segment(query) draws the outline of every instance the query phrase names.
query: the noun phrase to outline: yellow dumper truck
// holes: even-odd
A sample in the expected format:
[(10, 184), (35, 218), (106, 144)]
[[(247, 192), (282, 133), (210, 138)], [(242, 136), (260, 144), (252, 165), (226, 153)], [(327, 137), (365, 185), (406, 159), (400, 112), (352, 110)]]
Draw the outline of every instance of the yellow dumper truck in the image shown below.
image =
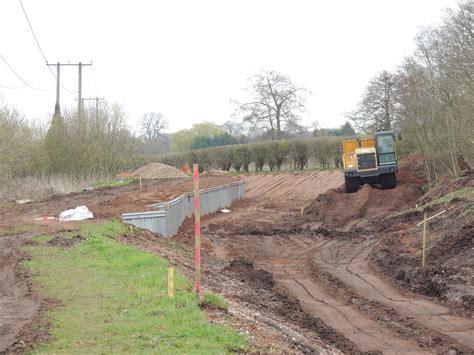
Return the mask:
[(343, 162), (345, 178), (345, 187), (347, 193), (352, 193), (358, 191), (359, 187), (365, 183), (374, 184), (380, 184), (383, 189), (391, 189), (396, 188), (398, 167), (395, 143), (395, 136), (393, 131), (378, 132), (372, 137), (348, 140), (343, 141)]

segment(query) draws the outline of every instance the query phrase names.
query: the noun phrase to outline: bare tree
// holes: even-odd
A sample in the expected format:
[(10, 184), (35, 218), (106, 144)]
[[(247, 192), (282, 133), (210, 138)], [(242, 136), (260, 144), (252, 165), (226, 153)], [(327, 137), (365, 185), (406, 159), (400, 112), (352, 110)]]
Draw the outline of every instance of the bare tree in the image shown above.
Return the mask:
[(164, 132), (168, 127), (168, 123), (166, 119), (163, 114), (151, 112), (144, 114), (140, 123), (141, 133), (146, 141), (156, 141), (161, 138)]
[(363, 96), (356, 109), (352, 112), (348, 114), (348, 118), (352, 120), (357, 128), (365, 132), (372, 132), (378, 130), (388, 130), (392, 129), (397, 116), (396, 104), (395, 77), (391, 72), (383, 71), (371, 80), (368, 85)]
[(248, 79), (252, 82), (247, 90), (254, 101), (246, 103), (236, 103), (238, 106), (238, 114), (243, 117), (243, 122), (248, 122), (259, 128), (264, 127), (272, 133), (273, 139), (280, 139), (283, 130), (295, 131), (300, 129), (300, 114), (304, 112), (306, 101), (303, 95), (309, 91), (304, 88), (297, 86), (293, 83), (289, 77), (278, 73), (274, 71), (264, 71)]

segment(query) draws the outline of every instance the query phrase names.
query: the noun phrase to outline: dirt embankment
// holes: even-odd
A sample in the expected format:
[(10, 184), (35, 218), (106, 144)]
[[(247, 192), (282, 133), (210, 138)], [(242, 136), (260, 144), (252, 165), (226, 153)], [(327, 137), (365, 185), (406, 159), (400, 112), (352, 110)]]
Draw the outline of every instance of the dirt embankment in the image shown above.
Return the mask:
[(355, 227), (370, 227), (372, 222), (377, 219), (385, 217), (389, 214), (400, 210), (413, 204), (419, 197), (423, 195), (422, 187), (425, 182), (423, 175), (423, 169), (419, 160), (415, 157), (411, 156), (401, 161), (397, 187), (392, 190), (382, 190), (374, 188), (367, 184), (362, 186), (358, 192), (351, 194), (345, 193), (344, 187), (339, 185), (338, 187), (330, 190), (314, 199), (305, 210), (306, 219), (309, 223), (320, 222), (319, 225), (324, 227), (342, 229), (348, 230)]
[[(414, 203), (421, 208), (409, 210), (403, 213), (387, 219), (387, 227), (384, 240), (377, 247), (372, 257), (375, 264), (383, 272), (391, 277), (401, 286), (422, 294), (439, 299), (452, 307), (453, 311), (474, 313), (474, 175), (468, 175), (455, 179), (444, 179), (440, 181), (425, 194)], [(422, 269), (421, 262), (422, 239), (423, 225), (416, 226), (422, 219), (425, 211), (428, 217), (441, 213), (438, 217), (428, 222), (427, 231), (426, 267)]]
[[(380, 190), (367, 185), (356, 194), (346, 194), (340, 189), (333, 189), (318, 196), (312, 201), (306, 197), (316, 191), (302, 191), (300, 200), (295, 195), (290, 199), (278, 195), (278, 186), (291, 185), (291, 178), (268, 177), (267, 184), (261, 176), (258, 189), (254, 189), (250, 199), (233, 207), (231, 215), (212, 215), (203, 222), (206, 251), (228, 262), (230, 266), (239, 265), (237, 277), (253, 282), (262, 278), (265, 283), (267, 272), (272, 276), (273, 290), (283, 289), (290, 298), (296, 301), (307, 318), (316, 319), (338, 334), (335, 346), (346, 351), (367, 352), (396, 350), (401, 352), (424, 351), (439, 353), (455, 349), (462, 352), (474, 350), (474, 322), (463, 314), (452, 314), (452, 309), (426, 298), (402, 290), (394, 285), (385, 275), (392, 276), (390, 272), (380, 274), (375, 270), (371, 261), (393, 232), (406, 230), (407, 226), (389, 216), (412, 208), (423, 199), (422, 167), (418, 159), (411, 157), (401, 163), (398, 188), (391, 190)], [(190, 243), (192, 231), (187, 225), (175, 240)], [(398, 248), (387, 247), (387, 259), (398, 257)], [(312, 330), (325, 341), (331, 343), (332, 339), (327, 332)], [(252, 277), (245, 277), (244, 265), (253, 265)], [(266, 304), (258, 292), (253, 294), (253, 302)], [(395, 245), (403, 245), (404, 239), (393, 239)], [(304, 216), (300, 217), (302, 205), (306, 205)], [(285, 322), (295, 321), (288, 316)], [(445, 253), (447, 259), (454, 260)], [(249, 261), (243, 263), (241, 257)]]
[(291, 173), (274, 173), (250, 175), (244, 177), (247, 183), (246, 194), (247, 199), (256, 197), (260, 199), (275, 200), (289, 200), (293, 202), (311, 201), (319, 194), (328, 190), (339, 187), (344, 181), (344, 176), (342, 172), (337, 169), (332, 171), (322, 171)]

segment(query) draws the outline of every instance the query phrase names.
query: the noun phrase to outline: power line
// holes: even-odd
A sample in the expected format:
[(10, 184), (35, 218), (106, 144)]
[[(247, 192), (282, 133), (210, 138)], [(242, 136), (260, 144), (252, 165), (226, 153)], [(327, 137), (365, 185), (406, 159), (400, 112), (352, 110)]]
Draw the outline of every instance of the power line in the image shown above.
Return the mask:
[(46, 63), (47, 61), (46, 57), (41, 47), (33, 29), (27, 14), (22, 2), (22, 0), (20, 0), (20, 4), (21, 6), (26, 19), (32, 34), (39, 50)]
[(0, 55), (0, 57), (14, 74), (15, 76), (27, 86), (37, 91), (48, 91), (52, 89), (41, 89), (37, 88), (30, 84), (22, 78), (8, 62), (4, 57), (3, 55)]
[[(40, 45), (36, 35), (34, 31), (22, 1), (23, 0), (20, 0), (20, 4), (27, 22), (29, 26), (31, 33), (43, 58), (46, 63), (47, 64), (49, 63), (48, 62), (44, 53)], [(48, 69), (51, 74), (54, 78), (56, 81), (56, 76), (50, 67), (48, 65)], [(62, 85), (62, 84), (59, 85), (66, 91), (70, 93), (74, 93), (73, 91), (69, 90)]]

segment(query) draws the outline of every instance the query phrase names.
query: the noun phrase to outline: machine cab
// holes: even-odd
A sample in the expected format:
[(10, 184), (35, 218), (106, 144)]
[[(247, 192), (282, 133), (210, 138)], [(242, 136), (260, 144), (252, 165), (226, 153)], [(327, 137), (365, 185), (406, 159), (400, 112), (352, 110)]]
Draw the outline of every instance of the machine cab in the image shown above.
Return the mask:
[(397, 165), (397, 160), (395, 142), (395, 134), (391, 131), (384, 131), (380, 132), (375, 132), (375, 145), (377, 153), (377, 158), (378, 166), (391, 165)]

